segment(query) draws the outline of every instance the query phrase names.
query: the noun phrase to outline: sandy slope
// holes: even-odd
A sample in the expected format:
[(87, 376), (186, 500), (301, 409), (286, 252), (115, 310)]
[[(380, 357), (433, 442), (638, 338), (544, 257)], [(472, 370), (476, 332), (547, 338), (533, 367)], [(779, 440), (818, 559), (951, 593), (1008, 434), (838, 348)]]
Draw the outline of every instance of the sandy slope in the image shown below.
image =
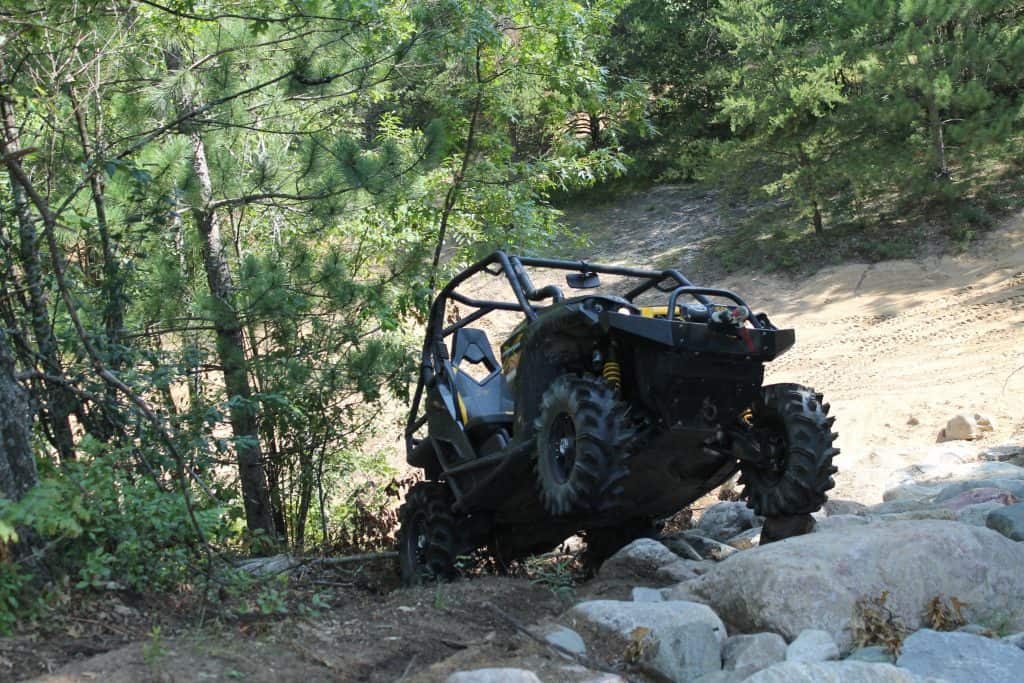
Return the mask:
[[(828, 268), (801, 282), (765, 275), (736, 275), (704, 284), (728, 287), (741, 294), (755, 309), (768, 312), (776, 324), (797, 329), (797, 347), (769, 366), (767, 382), (795, 381), (815, 386), (832, 403), (842, 452), (835, 496), (870, 503), (880, 500), (884, 481), (891, 470), (921, 461), (948, 418), (962, 410), (982, 411), (995, 419), (997, 430), (982, 443), (1000, 443), (1024, 426), (1024, 369), (1013, 374), (1024, 362), (1024, 212), (1007, 221), (963, 255), (873, 264), (850, 264)], [(570, 219), (594, 235), (593, 255), (621, 263), (662, 266), (668, 261), (695, 262), (704, 237), (728, 221), (708, 198), (687, 189), (663, 187), (607, 210), (595, 209), (570, 215)], [(907, 424), (912, 416), (920, 423), (916, 427)]]

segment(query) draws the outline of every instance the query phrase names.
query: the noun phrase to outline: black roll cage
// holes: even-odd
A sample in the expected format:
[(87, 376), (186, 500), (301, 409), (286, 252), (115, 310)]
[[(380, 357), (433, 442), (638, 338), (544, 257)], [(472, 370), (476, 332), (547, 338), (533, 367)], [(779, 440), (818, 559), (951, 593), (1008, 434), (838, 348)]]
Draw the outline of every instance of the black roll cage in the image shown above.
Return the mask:
[[(708, 295), (728, 299), (749, 311), (747, 320), (757, 329), (769, 329), (765, 321), (752, 314), (744, 301), (736, 294), (727, 290), (694, 286), (678, 269), (652, 270), (603, 265), (587, 262), (509, 255), (503, 251), (496, 251), (458, 273), (438, 294), (431, 305), (422, 353), (420, 371), (405, 432), (407, 449), (413, 449), (418, 443), (414, 435), (426, 421), (426, 414), (419, 415), (424, 388), (433, 384), (436, 379), (435, 359), (443, 361), (449, 358), (445, 339), (458, 330), (496, 310), (520, 312), (530, 321), (537, 318), (537, 307), (531, 303), (551, 298), (555, 304), (563, 299), (560, 289), (552, 284), (537, 290), (524, 266), (581, 273), (614, 275), (643, 280), (625, 294), (624, 298), (631, 303), (638, 297), (653, 289), (668, 294), (667, 320), (673, 321), (679, 296), (691, 296), (704, 305), (711, 305)], [(455, 291), (461, 284), (478, 273), (486, 273), (496, 277), (504, 274), (515, 296), (515, 302), (475, 299)], [(477, 309), (468, 315), (449, 325), (444, 325), (445, 313), (449, 300)]]

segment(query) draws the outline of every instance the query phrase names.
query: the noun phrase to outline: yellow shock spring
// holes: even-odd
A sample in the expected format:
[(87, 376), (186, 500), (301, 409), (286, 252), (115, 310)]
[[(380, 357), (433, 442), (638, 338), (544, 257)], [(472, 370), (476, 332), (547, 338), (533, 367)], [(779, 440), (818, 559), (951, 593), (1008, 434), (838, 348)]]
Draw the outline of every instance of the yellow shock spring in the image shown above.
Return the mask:
[(621, 386), (621, 366), (616, 360), (608, 360), (603, 364), (602, 371), (603, 378), (616, 389)]

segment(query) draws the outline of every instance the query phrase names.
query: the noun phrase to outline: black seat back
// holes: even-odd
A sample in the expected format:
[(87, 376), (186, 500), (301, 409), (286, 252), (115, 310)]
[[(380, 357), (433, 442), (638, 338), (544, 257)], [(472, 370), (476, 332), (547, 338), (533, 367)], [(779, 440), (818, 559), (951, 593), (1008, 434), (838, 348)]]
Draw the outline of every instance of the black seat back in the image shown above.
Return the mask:
[(460, 416), (467, 431), (475, 431), (480, 427), (486, 427), (485, 431), (506, 426), (512, 422), (514, 405), (512, 395), (486, 335), (482, 329), (462, 328), (455, 332), (450, 363), (452, 368)]

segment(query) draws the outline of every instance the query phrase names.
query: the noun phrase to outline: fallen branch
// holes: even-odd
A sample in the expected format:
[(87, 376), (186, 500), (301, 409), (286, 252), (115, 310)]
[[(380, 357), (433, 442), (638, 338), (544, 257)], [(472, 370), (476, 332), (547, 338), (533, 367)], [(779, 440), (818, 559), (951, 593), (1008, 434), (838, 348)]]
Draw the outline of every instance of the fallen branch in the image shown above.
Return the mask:
[(328, 566), (334, 566), (381, 560), (388, 560), (398, 558), (398, 551), (381, 551), (379, 552), (364, 553), (349, 556), (337, 557), (333, 557), (313, 558), (307, 561), (310, 564), (322, 564)]
[(525, 625), (514, 617), (490, 602), (485, 602), (484, 605), (489, 608), (500, 618), (515, 629), (531, 639), (556, 653), (570, 658), (580, 665), (592, 670), (600, 671), (623, 677), (628, 681), (633, 682), (638, 680), (624, 672), (600, 661), (572, 651), (564, 647), (548, 641), (529, 630)]

